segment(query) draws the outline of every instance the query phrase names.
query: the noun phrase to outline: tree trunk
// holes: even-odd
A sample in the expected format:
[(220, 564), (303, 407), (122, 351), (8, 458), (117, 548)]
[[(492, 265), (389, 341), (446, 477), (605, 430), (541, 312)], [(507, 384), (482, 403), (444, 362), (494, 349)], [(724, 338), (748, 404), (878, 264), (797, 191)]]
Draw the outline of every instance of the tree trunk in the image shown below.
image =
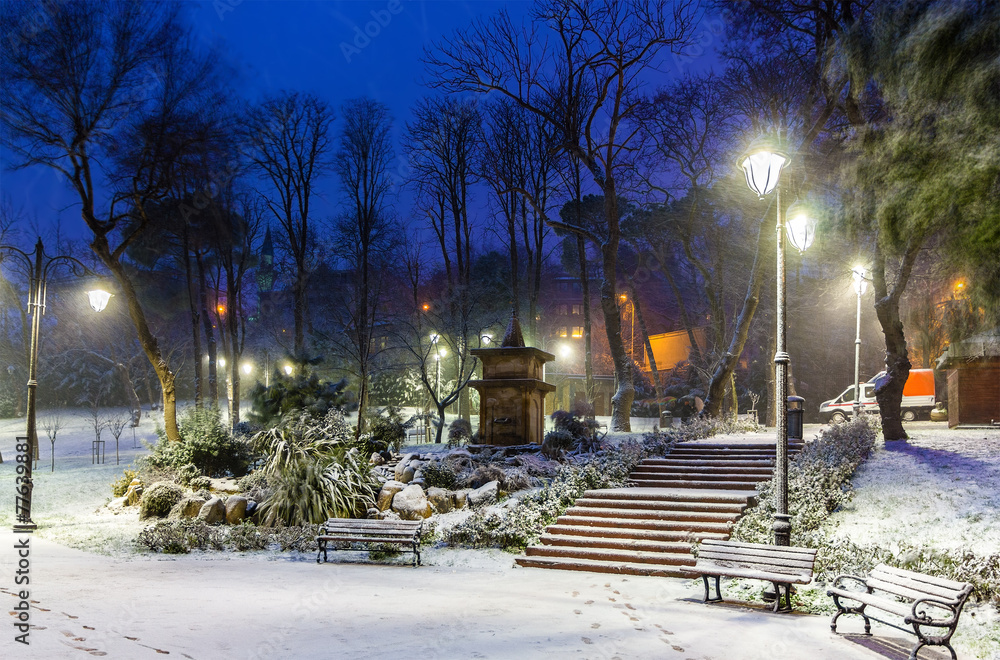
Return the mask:
[[(615, 369), (616, 391), (612, 399), (612, 405), (610, 431), (630, 431), (630, 421), (631, 409), (635, 394), (630, 361), (626, 353), (621, 332), (621, 320), (619, 312), (617, 293), (615, 285), (619, 239), (619, 234), (616, 226), (609, 226), (609, 239), (602, 246), (602, 258), (603, 276), (601, 288), (601, 303), (611, 355)], [(605, 195), (606, 217), (617, 217), (617, 210), (613, 196)]]
[(202, 352), (199, 327), (200, 319), (197, 302), (195, 284), (192, 272), (187, 227), (187, 223), (183, 222), (181, 236), (186, 285), (191, 318), (192, 334), (193, 366), (195, 391), (194, 392), (195, 406), (200, 408), (203, 404), (203, 376), (201, 356)]
[[(218, 390), (217, 353), (217, 345), (211, 316), (208, 310), (208, 289), (203, 260), (200, 253), (196, 253), (196, 257), (199, 279), (199, 298), (201, 309), (201, 315), (206, 340), (208, 363), (208, 396), (210, 400), (210, 408), (217, 409), (219, 396)], [(200, 361), (203, 357), (197, 354), (196, 359)]]
[(711, 417), (717, 417), (721, 415), (726, 387), (733, 377), (735, 369), (744, 348), (752, 321), (759, 303), (759, 296), (762, 283), (763, 260), (760, 258), (767, 233), (759, 227), (754, 260), (750, 275), (746, 296), (728, 348), (713, 373), (702, 414)]
[(591, 297), (589, 285), (590, 284), (588, 271), (585, 239), (581, 235), (576, 236), (580, 269), (581, 288), (583, 296), (584, 338), (585, 384), (587, 401), (593, 414), (595, 399), (595, 395), (592, 348)]
[(911, 366), (908, 355), (902, 323), (900, 319), (898, 296), (893, 294), (900, 288), (898, 280), (893, 293), (888, 292), (885, 274), (885, 260), (877, 246), (874, 266), (872, 270), (873, 286), (876, 298), (875, 311), (884, 335), (886, 348), (885, 359), (887, 377), (878, 384), (875, 392), (881, 416), (883, 436), (885, 440), (905, 440), (909, 437), (902, 426), (901, 413), (902, 394)]
[(106, 238), (102, 235), (97, 235), (91, 245), (94, 252), (112, 272), (118, 282), (127, 305), (130, 317), (136, 327), (138, 339), (160, 382), (163, 396), (164, 424), (164, 431), (168, 441), (178, 441), (180, 437), (176, 419), (176, 404), (175, 375), (169, 368), (166, 360), (163, 356), (156, 338), (152, 333), (148, 325), (137, 295), (132, 283), (121, 262), (112, 256)]
[(644, 346), (649, 358), (653, 385), (656, 399), (657, 419), (659, 419), (662, 415), (661, 403), (663, 400), (662, 388), (659, 375), (648, 332), (637, 293), (633, 277), (628, 274), (627, 279), (634, 310), (639, 324)]

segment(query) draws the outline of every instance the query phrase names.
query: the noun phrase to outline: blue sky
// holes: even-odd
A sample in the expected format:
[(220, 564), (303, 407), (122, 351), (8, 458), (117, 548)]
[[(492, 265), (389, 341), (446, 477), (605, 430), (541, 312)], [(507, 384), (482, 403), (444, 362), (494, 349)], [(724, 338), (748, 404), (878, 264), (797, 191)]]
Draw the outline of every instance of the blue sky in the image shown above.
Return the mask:
[[(526, 0), (508, 2), (432, 0), (325, 1), (315, 0), (191, 0), (186, 4), (195, 35), (220, 53), (237, 76), (233, 86), (242, 97), (252, 102), (269, 93), (290, 89), (315, 93), (336, 108), (346, 99), (367, 95), (386, 104), (395, 116), (396, 149), (411, 107), (418, 98), (434, 92), (420, 85), (425, 73), (420, 60), (424, 47), (468, 25), (477, 17), (490, 16), (505, 6), (516, 21), (527, 16), (531, 4)], [(41, 166), (18, 172), (8, 172), (8, 153), (0, 153), (4, 168), (0, 175), (0, 194), (46, 234), (59, 222), (63, 235), (85, 237), (75, 197), (58, 174)], [(711, 51), (721, 38), (721, 22), (708, 19), (698, 32), (701, 45), (688, 57), (668, 59), (663, 74), (665, 80), (686, 71), (702, 69), (715, 63)], [(328, 177), (320, 187), (320, 199), (313, 205), (319, 217), (330, 217), (336, 210), (337, 189), (333, 177)], [(25, 226), (23, 240), (30, 240), (35, 230)], [(404, 198), (400, 208), (405, 217), (407, 203)]]

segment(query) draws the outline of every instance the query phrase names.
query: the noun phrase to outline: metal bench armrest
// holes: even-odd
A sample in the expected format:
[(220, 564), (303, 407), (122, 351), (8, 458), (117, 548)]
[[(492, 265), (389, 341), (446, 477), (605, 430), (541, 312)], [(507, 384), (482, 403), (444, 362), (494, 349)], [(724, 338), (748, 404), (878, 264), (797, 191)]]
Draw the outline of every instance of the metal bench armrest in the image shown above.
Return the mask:
[(831, 588), (838, 589), (845, 589), (844, 581), (851, 580), (866, 588), (866, 593), (872, 593), (872, 588), (868, 586), (866, 579), (862, 577), (848, 574), (841, 574), (836, 577)]
[[(916, 623), (938, 627), (951, 627), (957, 624), (961, 608), (956, 606), (955, 602), (949, 602), (935, 598), (930, 597), (926, 597), (914, 601), (911, 610), (911, 615), (904, 618), (906, 623)], [(928, 608), (922, 606), (927, 604), (931, 605), (933, 609), (946, 610), (950, 616), (946, 619), (936, 619), (928, 613)]]

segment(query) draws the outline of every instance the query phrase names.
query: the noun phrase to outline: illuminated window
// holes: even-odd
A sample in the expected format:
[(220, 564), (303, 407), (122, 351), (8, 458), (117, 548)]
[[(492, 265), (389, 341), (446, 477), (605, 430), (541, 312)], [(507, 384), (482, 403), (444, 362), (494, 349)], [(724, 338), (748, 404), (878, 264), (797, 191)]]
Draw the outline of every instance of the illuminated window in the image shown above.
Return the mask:
[(582, 305), (572, 305), (572, 314), (575, 315), (580, 315), (583, 313), (582, 309)]
[(568, 336), (568, 332), (566, 327), (560, 327), (556, 333), (558, 337), (566, 337)]
[(574, 326), (572, 329), (572, 337), (577, 338), (583, 337), (584, 332), (584, 328), (581, 326)]

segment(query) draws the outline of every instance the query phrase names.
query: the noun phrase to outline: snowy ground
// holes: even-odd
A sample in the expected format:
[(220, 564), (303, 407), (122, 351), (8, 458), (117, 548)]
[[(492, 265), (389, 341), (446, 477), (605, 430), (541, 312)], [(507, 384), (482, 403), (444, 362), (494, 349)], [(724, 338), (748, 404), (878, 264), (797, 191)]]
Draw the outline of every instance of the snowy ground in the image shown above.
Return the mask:
[[(110, 484), (142, 450), (142, 439), (154, 440), (155, 420), (143, 418), (134, 450), (130, 429), (120, 440), (121, 465), (114, 465), (114, 440), (109, 436), (108, 464), (91, 464), (92, 433), (83, 414), (63, 410), (64, 427), (57, 438), (55, 473), (49, 473), (49, 442), (43, 433), (33, 512), (40, 529), (31, 539), (31, 647), (14, 643), (14, 628), (0, 626), (0, 658), (45, 658), (102, 655), (115, 658), (161, 657), (165, 652), (196, 659), (304, 657), (366, 658), (737, 658), (906, 658), (897, 650), (870, 651), (856, 641), (830, 633), (827, 616), (774, 615), (752, 605), (702, 605), (700, 582), (514, 568), (510, 554), (433, 548), (424, 554), (424, 568), (411, 569), (403, 558), (370, 564), (363, 553), (340, 553), (337, 562), (317, 566), (312, 555), (270, 552), (236, 554), (196, 553), (179, 557), (136, 553), (130, 542), (142, 527), (134, 513), (112, 514), (102, 507), (110, 496)], [(906, 446), (878, 451), (856, 477), (857, 495), (848, 509), (835, 515), (839, 531), (858, 541), (904, 542), (942, 548), (968, 547), (985, 554), (1000, 548), (1000, 430), (949, 430), (937, 423), (909, 424), (913, 439)], [(2, 602), (16, 603), (13, 519), (14, 436), (23, 434), (23, 420), (0, 420), (0, 584)], [(955, 641), (961, 658), (1000, 659), (1000, 619), (990, 606), (968, 606)], [(909, 648), (913, 637), (876, 625), (877, 640)], [(847, 622), (841, 630), (860, 633), (861, 625)], [(769, 441), (773, 433), (750, 435), (751, 441)], [(945, 657), (925, 650), (920, 658)]]

